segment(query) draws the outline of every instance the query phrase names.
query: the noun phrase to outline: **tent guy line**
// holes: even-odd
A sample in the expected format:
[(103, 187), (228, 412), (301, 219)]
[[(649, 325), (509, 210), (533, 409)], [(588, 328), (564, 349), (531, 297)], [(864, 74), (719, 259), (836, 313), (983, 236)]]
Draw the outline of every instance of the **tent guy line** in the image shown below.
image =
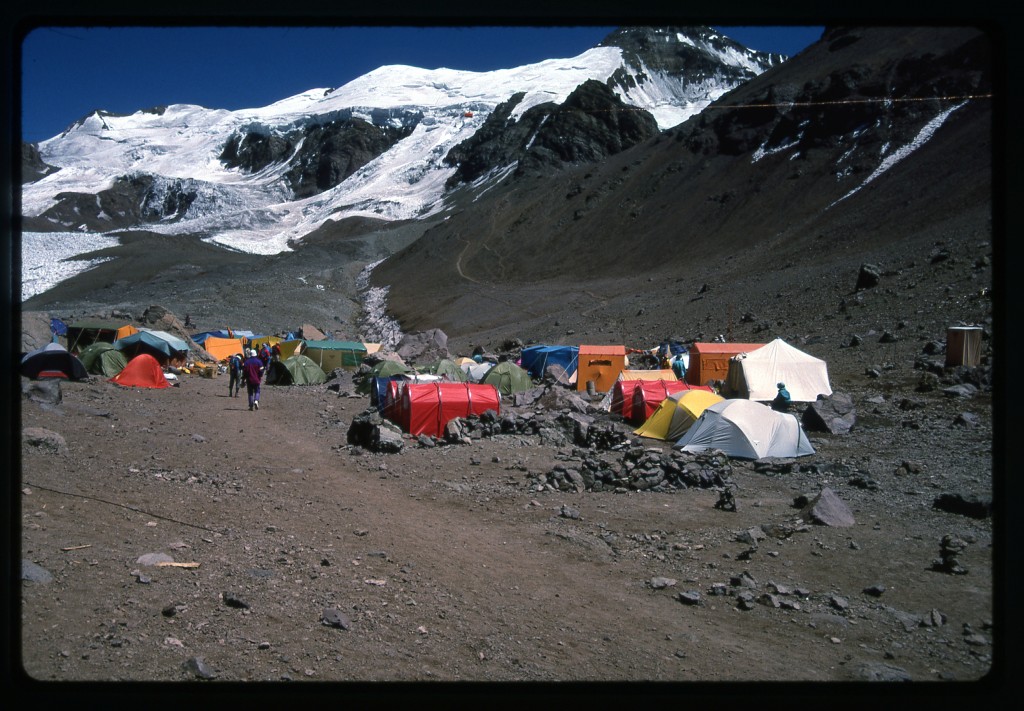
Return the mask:
[(88, 495), (60, 490), (36, 484), (23, 480), (22, 483), (29, 487), (62, 495), (77, 498), (94, 501), (122, 508), (158, 519), (209, 532), (224, 535), (228, 534), (228, 529), (217, 530), (196, 524), (186, 522), (130, 506), (126, 504), (111, 501)]

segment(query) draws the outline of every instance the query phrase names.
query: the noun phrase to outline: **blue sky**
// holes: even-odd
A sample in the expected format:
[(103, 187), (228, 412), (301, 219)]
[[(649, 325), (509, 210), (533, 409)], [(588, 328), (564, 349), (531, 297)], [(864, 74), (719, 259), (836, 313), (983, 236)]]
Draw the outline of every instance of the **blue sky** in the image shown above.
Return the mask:
[[(611, 26), (541, 27), (176, 27), (103, 27), (39, 26), (25, 36), (21, 48), (22, 139), (31, 143), (51, 138), (78, 119), (98, 108), (124, 114), (159, 105), (186, 103), (233, 110), (263, 106), (309, 89), (337, 87), (384, 64), (407, 64), (430, 69), (442, 67), (476, 71), (515, 67), (545, 59), (571, 57), (593, 47), (615, 28)], [(748, 48), (793, 55), (820, 38), (822, 27), (715, 27)]]

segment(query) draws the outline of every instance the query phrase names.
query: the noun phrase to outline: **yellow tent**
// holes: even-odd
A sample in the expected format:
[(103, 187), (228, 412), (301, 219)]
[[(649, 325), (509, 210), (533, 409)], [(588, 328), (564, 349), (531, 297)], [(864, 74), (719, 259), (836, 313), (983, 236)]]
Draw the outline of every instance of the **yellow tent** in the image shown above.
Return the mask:
[(667, 380), (671, 381), (678, 380), (674, 372), (670, 369), (660, 369), (658, 370), (622, 370), (619, 376), (619, 380), (625, 381), (638, 380)]
[(241, 355), (243, 352), (243, 344), (241, 338), (223, 338), (212, 336), (208, 336), (203, 343), (203, 347), (215, 360), (220, 361), (225, 360), (236, 353)]
[(270, 346), (276, 343), (282, 343), (282, 338), (275, 336), (263, 336), (261, 337), (249, 339), (248, 343), (248, 347), (259, 351), (264, 343)]
[(299, 338), (294, 340), (276, 342), (279, 348), (280, 348), (282, 361), (287, 359), (301, 352), (302, 347), (305, 342)]
[(645, 437), (670, 441), (678, 440), (702, 414), (706, 408), (715, 403), (724, 400), (720, 395), (704, 390), (684, 390), (668, 395), (640, 428), (636, 429), (633, 433)]

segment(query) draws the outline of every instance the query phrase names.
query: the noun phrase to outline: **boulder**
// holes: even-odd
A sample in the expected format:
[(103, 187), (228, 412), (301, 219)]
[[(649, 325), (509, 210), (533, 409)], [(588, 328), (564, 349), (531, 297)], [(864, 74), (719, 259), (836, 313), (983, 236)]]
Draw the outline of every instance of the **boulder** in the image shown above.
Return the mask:
[(867, 264), (863, 264), (860, 269), (855, 287), (857, 291), (878, 286), (881, 276), (881, 270), (877, 265)]
[(62, 391), (59, 380), (53, 379), (34, 381), (22, 378), (22, 392), (25, 397), (34, 402), (41, 403), (45, 405), (59, 405), (62, 401)]
[(447, 345), (448, 336), (439, 329), (431, 329), (405, 335), (399, 343), (395, 352), (404, 362), (427, 363), (450, 357)]
[(852, 397), (844, 393), (833, 393), (830, 397), (818, 400), (810, 404), (802, 415), (802, 423), (805, 429), (811, 431), (827, 432), (833, 434), (848, 434), (854, 426), (856, 419), (856, 412)]
[(396, 453), (401, 451), (404, 446), (402, 433), (395, 425), (383, 419), (375, 409), (370, 409), (354, 418), (347, 433), (347, 440), (348, 444), (363, 448), (377, 453)]
[(50, 317), (47, 312), (27, 311), (21, 313), (21, 349), (22, 353), (28, 353), (43, 347), (52, 341), (52, 334), (50, 326)]
[(944, 493), (936, 497), (932, 505), (935, 509), (966, 516), (977, 519), (985, 519), (992, 515), (992, 500), (970, 494), (966, 495), (958, 493)]
[(817, 524), (836, 527), (849, 527), (854, 525), (855, 521), (851, 511), (832, 489), (826, 487), (800, 511), (800, 515), (806, 521)]
[(65, 440), (60, 434), (43, 428), (33, 427), (28, 427), (23, 430), (22, 435), (25, 442), (32, 446), (55, 453), (61, 453), (67, 451), (67, 445)]

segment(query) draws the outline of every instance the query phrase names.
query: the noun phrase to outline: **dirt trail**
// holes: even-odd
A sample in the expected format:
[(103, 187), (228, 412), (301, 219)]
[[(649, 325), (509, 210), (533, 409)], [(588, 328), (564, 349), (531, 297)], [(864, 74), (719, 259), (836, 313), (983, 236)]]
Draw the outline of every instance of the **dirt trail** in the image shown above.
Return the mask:
[[(785, 539), (765, 541), (747, 561), (737, 532), (793, 519), (792, 497), (821, 483), (810, 474), (771, 478), (737, 464), (742, 506), (735, 514), (716, 510), (713, 490), (691, 489), (672, 494), (539, 492), (530, 487), (530, 472), (549, 471), (567, 452), (522, 437), (504, 436), (460, 446), (418, 447), (412, 439), (400, 455), (353, 454), (345, 445), (348, 421), (367, 406), (366, 398), (340, 397), (325, 387), (264, 387), (260, 412), (248, 412), (244, 397), (227, 398), (225, 380), (185, 376), (179, 388), (146, 392), (101, 382), (64, 384), (64, 402), (53, 410), (25, 400), (22, 425), (49, 428), (67, 441), (61, 454), (23, 444), (22, 556), (52, 573), (52, 583), (23, 583), (22, 646), (25, 672), (40, 680), (195, 680), (188, 662), (200, 657), (218, 680), (405, 681), (602, 681), (857, 680), (888, 663), (917, 679), (980, 677), (988, 669), (984, 649), (965, 646), (960, 633), (964, 622), (983, 635), (991, 615), (989, 527), (983, 522), (938, 521), (916, 509), (895, 518), (884, 497), (842, 487), (858, 518), (856, 530), (819, 528)], [(758, 595), (774, 584), (808, 589), (795, 608), (738, 609), (734, 596), (715, 597), (709, 591), (746, 571), (758, 581)], [(972, 576), (928, 573), (938, 531), (952, 525), (972, 538), (963, 558)], [(905, 630), (893, 610), (920, 615), (936, 607), (950, 620), (944, 628)], [(138, 558), (155, 552), (200, 565), (193, 569), (145, 567)], [(320, 617), (331, 607), (348, 616), (349, 630), (327, 626)], [(881, 605), (860, 591), (880, 579), (891, 586)], [(850, 613), (840, 613), (828, 604), (833, 593), (850, 599)], [(700, 605), (684, 605), (677, 597), (683, 590), (700, 593)], [(658, 576), (676, 581), (667, 588), (651, 587)]]

